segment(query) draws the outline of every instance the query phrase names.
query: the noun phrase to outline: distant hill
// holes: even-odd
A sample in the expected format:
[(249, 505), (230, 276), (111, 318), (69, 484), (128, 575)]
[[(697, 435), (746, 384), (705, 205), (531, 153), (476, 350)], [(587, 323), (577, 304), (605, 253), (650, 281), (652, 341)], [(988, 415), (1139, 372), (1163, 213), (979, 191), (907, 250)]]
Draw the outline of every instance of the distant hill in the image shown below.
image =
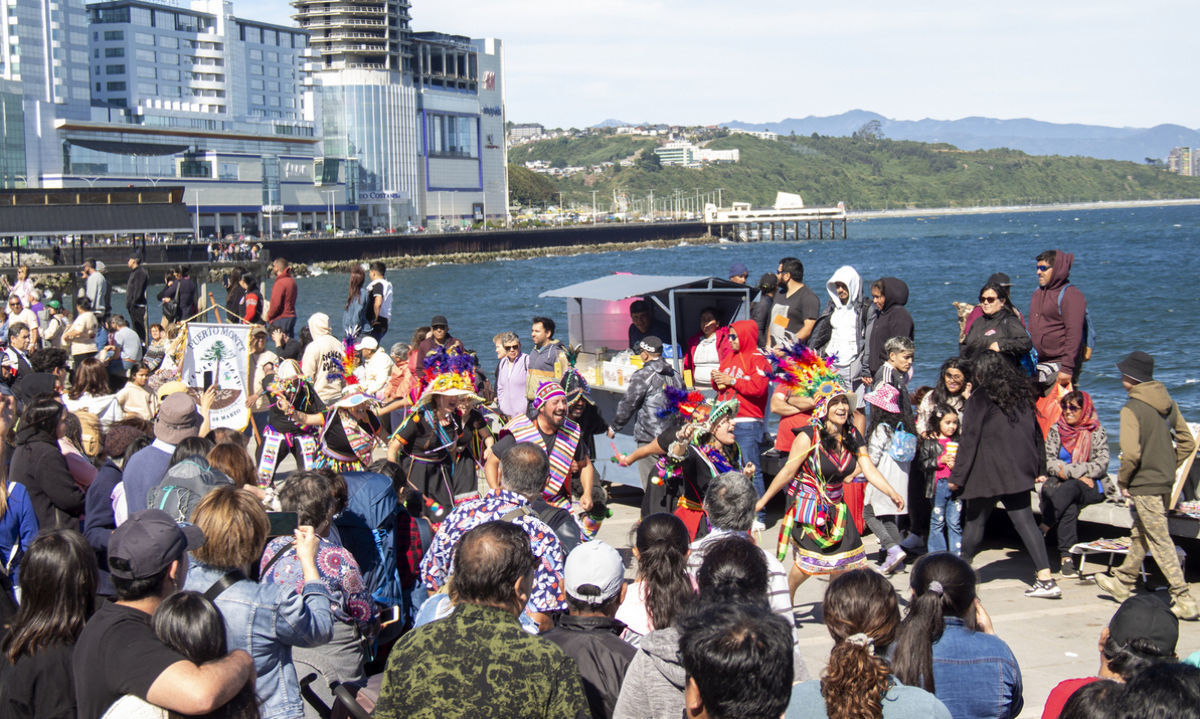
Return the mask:
[(722, 123), (725, 127), (756, 130), (766, 129), (783, 134), (810, 135), (814, 132), (824, 136), (847, 137), (869, 121), (878, 120), (889, 139), (936, 143), (943, 142), (965, 150), (1009, 148), (1036, 155), (1080, 156), (1141, 162), (1148, 157), (1164, 159), (1171, 148), (1177, 146), (1200, 146), (1200, 131), (1173, 124), (1164, 124), (1149, 128), (1121, 128), (1093, 125), (1052, 123), (1028, 119), (1004, 120), (980, 117), (946, 120), (925, 119), (917, 121), (891, 120), (877, 113), (860, 110), (853, 110), (839, 115), (823, 117), (788, 118), (778, 122), (756, 123), (737, 121)]
[(652, 190), (657, 198), (669, 197), (682, 189), (686, 195), (722, 191), (723, 205), (739, 200), (766, 207), (779, 191), (800, 193), (808, 205), (829, 205), (843, 200), (849, 209), (965, 207), (1083, 201), (1200, 198), (1200, 178), (1184, 177), (1141, 163), (1078, 157), (1044, 157), (1008, 149), (965, 151), (949, 145), (887, 139), (872, 140), (797, 133), (772, 142), (741, 133), (717, 138), (707, 145), (713, 149), (739, 149), (741, 162), (696, 168), (664, 167), (644, 159), (656, 143), (653, 139), (600, 133), (578, 138), (558, 138), (514, 147), (509, 160), (516, 165), (537, 159), (557, 167), (588, 167), (607, 161), (641, 157), (624, 168), (618, 164), (595, 173), (581, 172), (565, 178), (550, 178), (569, 204), (590, 201), (594, 190), (601, 198), (619, 194), (642, 199)]

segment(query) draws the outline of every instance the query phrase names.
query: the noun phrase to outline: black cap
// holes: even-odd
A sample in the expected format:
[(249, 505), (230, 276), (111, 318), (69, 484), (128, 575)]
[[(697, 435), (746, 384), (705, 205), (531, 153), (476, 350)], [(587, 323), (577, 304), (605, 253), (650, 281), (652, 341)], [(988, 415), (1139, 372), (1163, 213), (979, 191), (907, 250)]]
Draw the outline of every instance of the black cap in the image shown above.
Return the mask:
[(1123, 375), (1137, 382), (1148, 382), (1153, 380), (1154, 358), (1150, 355), (1141, 351), (1134, 351), (1128, 355), (1116, 365)]
[(647, 352), (651, 354), (661, 354), (663, 350), (663, 343), (657, 336), (649, 335), (640, 340), (637, 344), (635, 348), (639, 352)]
[(432, 328), (440, 326), (444, 327), (448, 327), (448, 322), (445, 316), (441, 315), (436, 315), (432, 317), (430, 324)]
[(1012, 283), (1011, 278), (1006, 273), (998, 272), (989, 276), (986, 284), (994, 284), (1003, 287), (1011, 287)]
[(183, 558), (185, 552), (203, 546), (205, 539), (202, 530), (191, 524), (178, 524), (164, 511), (157, 509), (147, 509), (132, 515), (110, 535), (108, 554), (109, 571), (115, 577), (128, 580), (151, 578), (162, 572), (173, 562)]
[(1179, 635), (1179, 621), (1164, 602), (1151, 594), (1134, 595), (1122, 603), (1111, 619), (1108, 626), (1110, 639), (1121, 646), (1126, 646), (1133, 640), (1139, 638), (1152, 642), (1164, 656), (1174, 655)]

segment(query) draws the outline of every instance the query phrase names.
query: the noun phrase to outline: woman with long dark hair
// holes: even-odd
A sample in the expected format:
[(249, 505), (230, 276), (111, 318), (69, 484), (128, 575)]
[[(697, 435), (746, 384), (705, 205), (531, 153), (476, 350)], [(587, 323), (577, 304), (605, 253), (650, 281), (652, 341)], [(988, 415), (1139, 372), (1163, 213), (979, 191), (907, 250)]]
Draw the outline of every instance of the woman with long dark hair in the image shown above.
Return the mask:
[(1060, 598), (1062, 593), (1051, 575), (1045, 543), (1032, 512), (1030, 494), (1038, 477), (1044, 476), (1046, 463), (1043, 437), (1036, 420), (1034, 388), (1029, 378), (1022, 375), (1013, 364), (997, 352), (985, 351), (973, 364), (975, 387), (964, 407), (958, 453), (948, 483), (950, 490), (964, 500), (962, 557), (970, 563), (982, 541), (985, 525), (998, 500), (1003, 505), (1037, 571), (1036, 582), (1025, 594), (1029, 597)]
[(616, 613), (616, 618), (628, 627), (622, 637), (636, 646), (642, 637), (651, 631), (669, 627), (694, 597), (694, 591), (686, 568), (689, 540), (687, 528), (681, 519), (673, 515), (660, 513), (651, 515), (641, 521), (636, 530), (633, 553), (638, 562), (637, 578), (627, 591), (626, 598)]
[(76, 714), (72, 657), (75, 643), (94, 610), (98, 576), (95, 555), (81, 534), (73, 530), (55, 529), (42, 534), (31, 545), (22, 562), (22, 601), (0, 649), (12, 667), (6, 674), (0, 692), (0, 716), (15, 718), (72, 719)]
[(246, 324), (260, 324), (264, 321), (262, 311), (264, 304), (262, 294), (259, 288), (257, 279), (251, 274), (244, 274), (239, 281), (242, 294), (239, 300), (238, 312), (237, 316)]
[(85, 410), (95, 414), (100, 421), (102, 430), (107, 431), (112, 424), (124, 418), (124, 412), (117, 401), (116, 394), (111, 391), (108, 374), (105, 363), (93, 357), (82, 360), (76, 365), (71, 384), (71, 388), (65, 402), (69, 411)]
[(357, 337), (362, 330), (363, 310), (367, 295), (365, 287), (366, 281), (366, 274), (361, 264), (353, 264), (350, 270), (348, 293), (342, 320), (343, 330), (343, 337)]
[(967, 562), (945, 551), (923, 556), (913, 567), (910, 580), (912, 596), (907, 615), (901, 625), (892, 658), (894, 674), (901, 682), (930, 691), (947, 706), (955, 717), (989, 717), (999, 719), (1018, 716), (1023, 705), (1021, 674), (1016, 659), (1008, 645), (994, 634), (990, 618), (977, 598), (975, 573)]
[(938, 379), (934, 389), (922, 398), (916, 411), (916, 430), (922, 436), (934, 438), (937, 434), (938, 427), (930, 422), (930, 417), (935, 407), (941, 404), (950, 406), (960, 413), (970, 393), (971, 381), (970, 362), (957, 356), (946, 360), (941, 366)]
[(79, 519), (84, 509), (84, 492), (75, 482), (56, 441), (62, 434), (62, 419), (66, 411), (56, 398), (47, 396), (33, 401), (23, 412), (15, 440), (15, 447), (9, 469), (9, 480), (23, 484), (30, 496), (41, 530), (62, 527), (79, 529)]
[(873, 570), (853, 570), (833, 579), (826, 592), (822, 606), (825, 625), (835, 643), (830, 655), (828, 665), (820, 680), (802, 682), (793, 688), (787, 717), (826, 717), (830, 719), (857, 719), (923, 716), (933, 719), (948, 719), (951, 715), (943, 704), (923, 689), (903, 685), (894, 674), (887, 658), (888, 649), (895, 640), (900, 622), (900, 613), (896, 593), (887, 579)]

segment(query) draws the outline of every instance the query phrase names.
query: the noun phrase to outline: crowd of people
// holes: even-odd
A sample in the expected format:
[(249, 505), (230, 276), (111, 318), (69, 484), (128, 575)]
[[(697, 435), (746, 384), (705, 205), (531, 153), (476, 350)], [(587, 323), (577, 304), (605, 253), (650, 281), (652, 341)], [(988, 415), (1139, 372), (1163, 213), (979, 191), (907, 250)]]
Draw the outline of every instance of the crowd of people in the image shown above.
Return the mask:
[[(147, 324), (145, 270), (132, 258), (123, 314), (114, 310), (103, 264), (85, 261), (73, 319), (39, 291), (25, 268), (9, 286), (0, 394), (3, 480), (0, 484), (0, 715), (19, 717), (519, 716), (524, 717), (1016, 717), (1024, 705), (1020, 667), (978, 598), (973, 562), (996, 504), (1007, 513), (1036, 572), (1026, 597), (1060, 598), (1055, 576), (1077, 576), (1072, 556), (1080, 509), (1110, 497), (1129, 501), (1134, 528), (1127, 561), (1096, 585), (1122, 603), (1101, 635), (1098, 675), (1064, 681), (1050, 696), (1043, 717), (1189, 716), (1200, 711), (1200, 669), (1177, 659), (1178, 621), (1200, 617), (1165, 525), (1176, 471), (1195, 443), (1146, 353), (1133, 352), (1117, 365), (1131, 399), (1120, 413), (1121, 470), (1109, 478), (1107, 435), (1078, 376), (1092, 343), (1083, 293), (1069, 282), (1072, 255), (1049, 250), (1036, 258), (1039, 287), (1026, 315), (1011, 305), (1009, 277), (994, 273), (960, 316), (960, 354), (943, 362), (935, 386), (909, 389), (916, 349), (906, 283), (890, 276), (866, 284), (852, 266), (836, 268), (821, 302), (795, 257), (762, 277), (748, 320), (705, 307), (695, 337), (674, 337), (650, 301), (630, 304), (629, 350), (641, 360), (612, 416), (605, 418), (551, 317), (532, 317), (528, 352), (515, 330), (494, 335), (496, 370), (489, 375), (440, 314), (385, 351), (380, 344), (393, 321), (393, 287), (381, 262), (352, 270), (344, 309), (322, 308), (296, 329), (298, 286), (285, 259), (273, 261), (270, 292), (241, 268), (230, 272), (223, 317), (251, 327), (244, 400), (252, 420), (244, 430), (211, 426), (216, 392), (179, 381), (186, 322), (198, 313), (199, 292), (186, 266), (172, 272), (162, 293), (163, 322)], [(614, 460), (638, 468), (644, 496), (628, 559), (597, 536), (611, 510), (595, 466), (597, 437), (629, 428), (639, 448)], [(835, 644), (824, 670), (814, 677), (800, 657), (793, 595), (813, 575), (830, 577), (821, 616)], [(1135, 590), (1145, 555), (1151, 554), (1170, 585), (1170, 603)], [(776, 553), (763, 539), (774, 497), (787, 496)], [(771, 414), (779, 416), (775, 469), (763, 447)], [(910, 594), (904, 603), (887, 577), (910, 565)], [(873, 564), (863, 538), (869, 530), (880, 548)], [(750, 272), (737, 262), (729, 279), (745, 284)], [(682, 349), (682, 373), (664, 357)]]

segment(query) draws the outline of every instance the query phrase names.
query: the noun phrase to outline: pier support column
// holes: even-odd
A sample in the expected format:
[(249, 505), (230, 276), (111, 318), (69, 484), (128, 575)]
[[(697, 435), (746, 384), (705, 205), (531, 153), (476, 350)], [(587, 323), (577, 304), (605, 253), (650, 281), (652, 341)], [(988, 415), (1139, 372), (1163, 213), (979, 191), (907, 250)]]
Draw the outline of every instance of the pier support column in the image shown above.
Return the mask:
[(811, 221), (806, 221), (806, 239), (810, 240), (812, 239), (811, 226)]

